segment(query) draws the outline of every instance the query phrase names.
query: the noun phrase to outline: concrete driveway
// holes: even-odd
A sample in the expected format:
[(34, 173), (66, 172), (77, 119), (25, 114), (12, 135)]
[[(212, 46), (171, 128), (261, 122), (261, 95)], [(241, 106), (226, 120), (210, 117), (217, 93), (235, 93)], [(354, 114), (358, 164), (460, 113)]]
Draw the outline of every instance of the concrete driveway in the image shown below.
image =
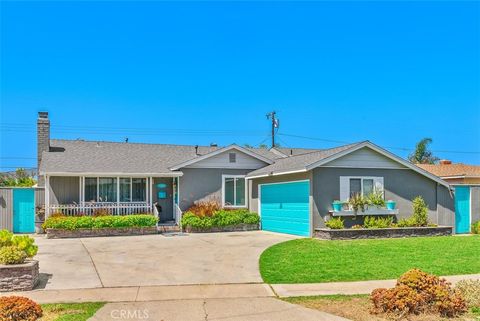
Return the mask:
[(35, 239), (39, 247), (39, 252), (36, 258), (40, 261), (40, 270), (42, 281), (39, 288), (54, 289), (66, 289), (160, 285), (213, 284), (262, 282), (258, 268), (258, 260), (261, 253), (271, 245), (295, 238), (294, 236), (258, 231), (252, 232), (191, 234), (182, 236), (169, 236), (159, 235), (51, 240), (39, 236)]

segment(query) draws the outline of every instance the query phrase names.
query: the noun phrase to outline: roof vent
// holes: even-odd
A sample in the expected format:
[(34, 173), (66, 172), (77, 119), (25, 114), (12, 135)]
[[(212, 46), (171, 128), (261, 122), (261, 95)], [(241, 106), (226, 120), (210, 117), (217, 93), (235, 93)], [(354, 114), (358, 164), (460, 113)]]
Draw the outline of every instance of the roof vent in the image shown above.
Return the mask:
[(198, 151), (198, 147), (200, 146), (196, 145), (195, 146), (195, 154), (198, 155), (199, 155)]
[(442, 159), (444, 160), (441, 160), (438, 162), (442, 165), (451, 165), (452, 163), (452, 161), (450, 160)]

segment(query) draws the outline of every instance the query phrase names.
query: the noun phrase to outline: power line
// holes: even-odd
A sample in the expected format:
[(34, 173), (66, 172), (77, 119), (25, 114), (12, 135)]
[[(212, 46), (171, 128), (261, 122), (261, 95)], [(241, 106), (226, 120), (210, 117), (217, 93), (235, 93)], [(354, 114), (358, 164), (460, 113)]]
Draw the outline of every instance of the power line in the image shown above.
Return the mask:
[[(343, 141), (335, 140), (320, 138), (297, 135), (279, 133), (278, 135), (280, 135), (290, 137), (306, 139), (320, 141), (335, 143), (346, 144), (351, 144), (352, 142)], [(432, 152), (441, 153), (449, 153), (468, 154), (480, 154), (480, 151), (460, 151), (440, 150), (432, 150)], [(381, 146), (385, 148), (392, 149), (406, 151), (412, 151), (416, 148), (397, 147), (387, 146)]]

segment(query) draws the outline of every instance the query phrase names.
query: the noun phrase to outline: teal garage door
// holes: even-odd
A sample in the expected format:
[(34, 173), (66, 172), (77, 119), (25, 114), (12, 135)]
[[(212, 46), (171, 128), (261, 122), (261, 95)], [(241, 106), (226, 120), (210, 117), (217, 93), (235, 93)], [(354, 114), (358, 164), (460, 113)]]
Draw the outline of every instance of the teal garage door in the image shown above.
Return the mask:
[(459, 234), (464, 233), (470, 233), (470, 186), (456, 186), (455, 189), (455, 232)]
[(268, 184), (260, 185), (260, 209), (262, 230), (305, 236), (310, 236), (309, 188), (309, 181), (301, 181), (295, 182)]
[(32, 189), (27, 189), (17, 188), (13, 190), (13, 233), (33, 233), (35, 230), (34, 215), (35, 211), (34, 190)]

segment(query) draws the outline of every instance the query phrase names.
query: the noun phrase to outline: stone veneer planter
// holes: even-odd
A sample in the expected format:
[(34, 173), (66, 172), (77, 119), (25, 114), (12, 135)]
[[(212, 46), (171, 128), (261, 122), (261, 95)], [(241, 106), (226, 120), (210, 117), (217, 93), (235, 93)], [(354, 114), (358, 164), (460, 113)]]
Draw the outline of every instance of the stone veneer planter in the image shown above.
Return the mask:
[(363, 239), (380, 238), (398, 238), (407, 237), (430, 236), (444, 236), (452, 234), (452, 227), (448, 226), (440, 226), (438, 227), (417, 227), (395, 228), (371, 229), (333, 229), (323, 228), (315, 229), (314, 236), (321, 239), (336, 240)]
[(39, 278), (39, 264), (37, 260), (26, 261), (26, 262), (22, 264), (8, 265), (4, 265), (0, 264), (0, 292), (17, 291), (28, 291), (33, 290), (38, 282)]
[(260, 229), (258, 224), (239, 224), (237, 225), (218, 227), (214, 227), (207, 229), (203, 229), (193, 228), (189, 226), (183, 228), (188, 233), (205, 233), (222, 232), (226, 232), (247, 231), (251, 231)]
[(74, 238), (93, 237), (116, 236), (142, 235), (153, 234), (157, 234), (157, 226), (152, 226), (148, 227), (136, 227), (114, 228), (85, 228), (70, 230), (64, 229), (60, 229), (46, 228), (46, 236), (48, 239), (57, 238)]

